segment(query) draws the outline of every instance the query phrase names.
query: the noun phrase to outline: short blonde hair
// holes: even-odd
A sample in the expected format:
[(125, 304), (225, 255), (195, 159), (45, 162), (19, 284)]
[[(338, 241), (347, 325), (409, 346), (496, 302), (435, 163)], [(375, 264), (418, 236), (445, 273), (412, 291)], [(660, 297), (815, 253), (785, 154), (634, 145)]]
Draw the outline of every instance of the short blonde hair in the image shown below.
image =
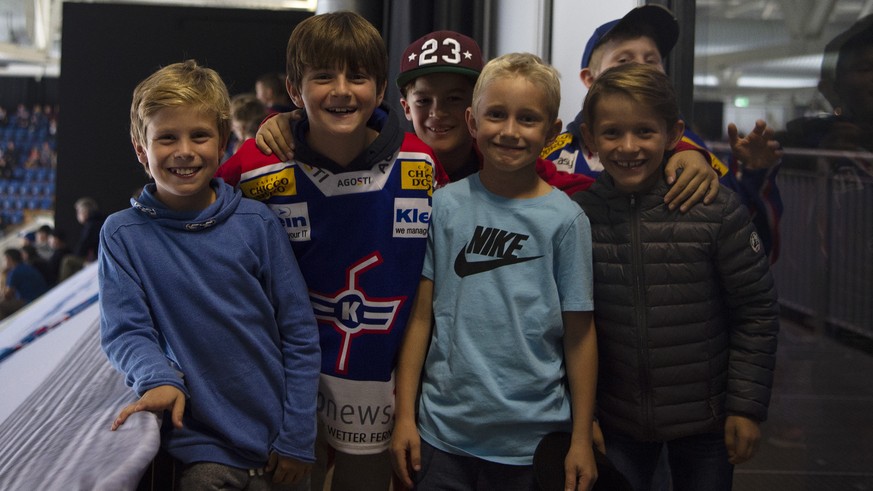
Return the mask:
[(510, 53), (491, 60), (485, 66), (477, 81), (473, 91), (472, 108), (476, 111), (482, 95), (489, 85), (495, 80), (519, 76), (524, 78), (543, 91), (546, 97), (546, 112), (550, 119), (554, 120), (558, 117), (561, 95), (559, 74), (555, 68), (545, 62), (538, 56), (528, 53)]
[(214, 114), (222, 148), (226, 145), (230, 132), (230, 100), (226, 86), (216, 71), (199, 65), (195, 60), (188, 60), (183, 62), (171, 64), (156, 71), (137, 85), (134, 91), (130, 111), (130, 131), (132, 140), (140, 145), (146, 146), (146, 130), (149, 118), (161, 109), (189, 105), (195, 106)]
[(641, 106), (650, 108), (666, 122), (668, 128), (672, 127), (680, 120), (680, 115), (676, 93), (670, 79), (655, 65), (635, 63), (627, 63), (609, 69), (594, 81), (587, 94), (583, 106), (583, 119), (589, 125), (594, 125), (596, 118), (596, 107), (599, 101), (604, 95), (615, 94), (621, 94), (629, 97)]
[(289, 82), (295, 89), (300, 90), (305, 69), (347, 67), (354, 72), (362, 72), (375, 80), (378, 90), (384, 89), (387, 83), (388, 69), (387, 49), (380, 33), (368, 20), (353, 12), (342, 11), (312, 16), (299, 23), (292, 32), (288, 41), (286, 52), (286, 74)]

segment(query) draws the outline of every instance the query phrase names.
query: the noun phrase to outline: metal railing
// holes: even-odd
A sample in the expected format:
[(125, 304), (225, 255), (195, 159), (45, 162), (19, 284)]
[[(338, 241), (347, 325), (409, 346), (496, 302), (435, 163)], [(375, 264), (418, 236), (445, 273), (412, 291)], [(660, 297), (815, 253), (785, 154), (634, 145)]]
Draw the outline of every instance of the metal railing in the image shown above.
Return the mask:
[(780, 258), (773, 268), (782, 307), (807, 316), (809, 323), (816, 327), (836, 327), (873, 340), (873, 180), (868, 165), (873, 162), (873, 154), (853, 152), (828, 152), (786, 149), (786, 163), (780, 171), (778, 182), (784, 205), (784, 211), (780, 226), (782, 240)]

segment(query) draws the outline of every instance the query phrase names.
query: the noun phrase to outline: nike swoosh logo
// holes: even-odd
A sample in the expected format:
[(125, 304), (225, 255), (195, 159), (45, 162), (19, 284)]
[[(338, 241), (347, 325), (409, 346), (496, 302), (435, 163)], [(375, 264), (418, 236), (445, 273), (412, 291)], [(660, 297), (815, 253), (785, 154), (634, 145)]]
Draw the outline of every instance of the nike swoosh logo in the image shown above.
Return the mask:
[(465, 253), (466, 245), (459, 253), (456, 258), (454, 265), (454, 270), (459, 277), (464, 277), (493, 270), (501, 267), (525, 262), (543, 257), (539, 256), (523, 258), (514, 257), (512, 256), (491, 260), (472, 262), (467, 261)]

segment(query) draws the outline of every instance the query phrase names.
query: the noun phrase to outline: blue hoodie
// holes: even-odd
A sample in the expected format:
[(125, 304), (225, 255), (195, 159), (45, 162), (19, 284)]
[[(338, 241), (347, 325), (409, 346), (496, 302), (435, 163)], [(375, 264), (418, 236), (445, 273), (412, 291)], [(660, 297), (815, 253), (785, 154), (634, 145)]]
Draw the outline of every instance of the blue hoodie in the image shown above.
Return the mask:
[(315, 409), (320, 359), (317, 330), (307, 292), (288, 239), (275, 214), (263, 204), (246, 198), (218, 178), (211, 183), (217, 195), (214, 203), (200, 212), (179, 212), (168, 209), (154, 197), (154, 184), (147, 185), (139, 199), (131, 199), (132, 208), (110, 215), (100, 233), (99, 268), (102, 346), (109, 358), (138, 396), (160, 385), (173, 385), (188, 395), (182, 429), (169, 429), (162, 438), (169, 453), (183, 462), (210, 461), (245, 469), (265, 466), (271, 450), (303, 461), (314, 461)]

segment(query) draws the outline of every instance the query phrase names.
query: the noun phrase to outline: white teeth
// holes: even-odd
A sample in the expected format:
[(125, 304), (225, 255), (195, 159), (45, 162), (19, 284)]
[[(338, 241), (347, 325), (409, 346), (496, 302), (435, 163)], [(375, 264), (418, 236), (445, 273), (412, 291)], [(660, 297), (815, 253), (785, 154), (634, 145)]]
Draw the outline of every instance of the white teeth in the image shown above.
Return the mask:
[(331, 108), (327, 109), (327, 111), (332, 113), (345, 114), (354, 112), (356, 110), (353, 108)]
[(621, 167), (626, 168), (634, 168), (642, 165), (646, 162), (643, 160), (634, 160), (632, 161), (615, 161), (616, 164)]
[(175, 169), (171, 169), (171, 172), (178, 175), (183, 176), (189, 176), (193, 174), (197, 171), (197, 168), (173, 168)]
[(431, 132), (438, 133), (446, 133), (451, 129), (447, 128), (436, 128), (430, 127), (428, 128)]

